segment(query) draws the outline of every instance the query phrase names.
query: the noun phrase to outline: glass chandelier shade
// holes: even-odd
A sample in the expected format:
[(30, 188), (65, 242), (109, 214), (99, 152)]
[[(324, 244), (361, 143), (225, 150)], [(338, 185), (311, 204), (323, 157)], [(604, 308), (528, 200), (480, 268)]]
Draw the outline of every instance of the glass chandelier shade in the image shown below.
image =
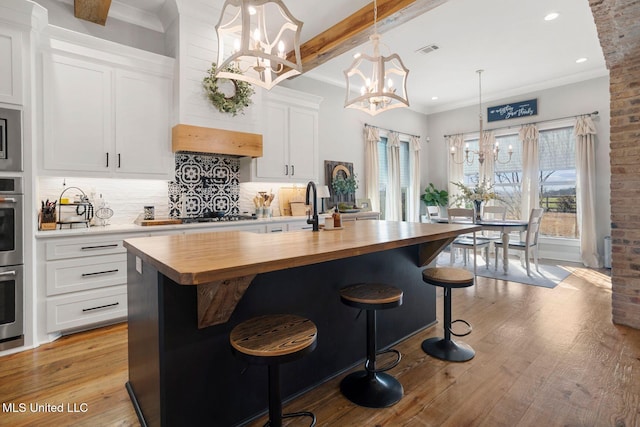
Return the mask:
[[(300, 34), (303, 23), (292, 16), (281, 0), (226, 0), (216, 30), (218, 38), (218, 55), (216, 77), (245, 81), (269, 89), (286, 79), (302, 73), (302, 65), (300, 51)], [(228, 65), (233, 65), (240, 69), (241, 74), (226, 71)]]

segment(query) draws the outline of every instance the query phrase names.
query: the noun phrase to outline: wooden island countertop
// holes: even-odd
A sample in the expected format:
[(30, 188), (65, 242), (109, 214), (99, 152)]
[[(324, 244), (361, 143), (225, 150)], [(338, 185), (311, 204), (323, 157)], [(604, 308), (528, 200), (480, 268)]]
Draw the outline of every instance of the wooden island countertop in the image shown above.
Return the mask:
[(368, 282), (389, 283), (404, 290), (403, 304), (391, 310), (382, 310), (377, 335), (378, 347), (385, 348), (436, 323), (436, 290), (422, 281), (422, 270), (458, 235), (479, 230), (475, 225), (415, 223), (367, 220), (348, 223), (340, 230), (314, 232), (310, 230), (261, 234), (239, 231), (173, 235), (126, 239), (123, 245), (127, 248), (128, 340), (129, 379), (126, 386), (142, 425), (155, 426), (191, 425), (244, 426), (266, 411), (265, 372), (259, 369), (244, 371), (242, 362), (237, 360), (230, 349), (229, 334), (242, 321), (264, 314), (291, 313), (310, 319), (318, 326), (318, 345), (315, 352), (283, 369), (284, 399), (322, 383), (359, 363), (364, 355), (363, 317), (356, 317), (353, 309), (344, 305), (339, 298), (339, 289), (354, 283)]
[(368, 220), (348, 223), (340, 230), (303, 231), (261, 234), (239, 231), (160, 236), (128, 239), (123, 242), (128, 251), (154, 266), (161, 273), (182, 285), (198, 285), (245, 276), (302, 266), (413, 245), (421, 245), (420, 259), (415, 261), (421, 266), (425, 266), (448, 244), (459, 234), (480, 230), (480, 226), (452, 224), (433, 224)]

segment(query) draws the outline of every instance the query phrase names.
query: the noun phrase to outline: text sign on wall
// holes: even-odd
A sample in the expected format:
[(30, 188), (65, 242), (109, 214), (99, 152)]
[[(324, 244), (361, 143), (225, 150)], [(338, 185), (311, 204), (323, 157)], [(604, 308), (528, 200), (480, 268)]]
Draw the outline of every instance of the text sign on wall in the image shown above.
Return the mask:
[(487, 108), (487, 118), (489, 122), (504, 120), (515, 118), (537, 115), (537, 99), (511, 103)]

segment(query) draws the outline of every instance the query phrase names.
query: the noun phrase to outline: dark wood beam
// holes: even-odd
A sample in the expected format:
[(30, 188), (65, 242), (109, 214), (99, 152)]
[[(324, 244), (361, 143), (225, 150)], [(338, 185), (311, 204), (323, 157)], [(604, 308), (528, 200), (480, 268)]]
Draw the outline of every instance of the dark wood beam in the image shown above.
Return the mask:
[(111, 0), (74, 0), (74, 16), (77, 18), (89, 21), (101, 25), (105, 25), (111, 3)]
[[(374, 4), (370, 3), (350, 16), (324, 31), (301, 45), (301, 52), (302, 64), (304, 72), (308, 71), (366, 42), (373, 32), (374, 12)], [(379, 33), (383, 33), (404, 23), (446, 2), (448, 0), (377, 0), (378, 14), (377, 26)]]

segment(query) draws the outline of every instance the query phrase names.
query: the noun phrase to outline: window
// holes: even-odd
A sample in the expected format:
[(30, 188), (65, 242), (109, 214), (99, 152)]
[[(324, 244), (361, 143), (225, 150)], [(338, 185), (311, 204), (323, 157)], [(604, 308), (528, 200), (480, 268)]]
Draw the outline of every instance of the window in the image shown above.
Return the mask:
[(541, 234), (547, 236), (573, 238), (579, 238), (576, 209), (576, 185), (575, 138), (573, 134), (573, 127), (562, 128), (540, 131), (539, 136), (540, 188), (540, 204), (545, 210), (541, 225)]
[[(379, 170), (379, 184), (381, 219), (385, 219), (385, 210), (386, 204), (387, 186), (389, 182), (388, 159), (387, 142), (387, 138), (381, 136), (378, 146)], [(402, 220), (406, 222), (407, 212), (407, 203), (406, 203), (410, 179), (409, 156), (409, 143), (406, 141), (400, 141), (400, 178), (401, 192), (402, 214)]]
[[(541, 234), (545, 236), (569, 238), (578, 238), (578, 231), (576, 209), (576, 190), (575, 139), (572, 126), (539, 130), (539, 192), (540, 204), (545, 210), (541, 226)], [(522, 168), (522, 145), (516, 132), (495, 137), (496, 141), (502, 147), (500, 158), (507, 159), (506, 147), (513, 146), (513, 154), (510, 162), (503, 164), (498, 162), (494, 163), (494, 189), (501, 199), (499, 203), (507, 206), (507, 218), (520, 218)], [(479, 179), (479, 166), (476, 158), (472, 165), (464, 165), (464, 181), (466, 185), (475, 185)], [(477, 150), (478, 140), (472, 139), (464, 142), (469, 143), (470, 150)]]
[(521, 217), (521, 185), (523, 165), (522, 152), (522, 144), (517, 134), (512, 134), (496, 137), (496, 142), (502, 147), (499, 160), (504, 161), (509, 158), (505, 148), (512, 145), (513, 153), (510, 161), (506, 163), (495, 162), (494, 167), (494, 188), (501, 200), (499, 203), (507, 207), (507, 212), (506, 217), (510, 219), (516, 219)]

